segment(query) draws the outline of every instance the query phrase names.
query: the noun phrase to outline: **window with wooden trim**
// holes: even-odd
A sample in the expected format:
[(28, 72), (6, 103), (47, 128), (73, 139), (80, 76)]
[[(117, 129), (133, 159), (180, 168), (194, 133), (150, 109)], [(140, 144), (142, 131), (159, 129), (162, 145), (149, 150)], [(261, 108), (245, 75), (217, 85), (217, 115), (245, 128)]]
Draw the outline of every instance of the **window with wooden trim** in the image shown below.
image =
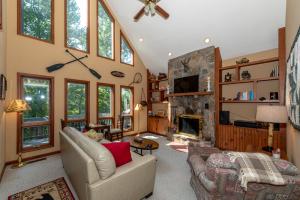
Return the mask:
[(125, 64), (132, 65), (133, 67), (134, 63), (134, 52), (130, 45), (128, 41), (125, 37), (121, 31), (120, 36), (120, 45), (121, 55), (120, 60), (121, 58), (120, 62)]
[(111, 125), (113, 127), (115, 123), (115, 112), (114, 114), (115, 108), (115, 85), (111, 84), (98, 83), (97, 86), (97, 120), (99, 124)]
[(120, 105), (121, 111), (121, 115), (125, 117), (124, 118), (123, 127), (124, 131), (132, 131), (134, 128), (134, 89), (133, 87), (125, 86), (121, 86), (120, 88), (121, 106)]
[(89, 122), (89, 81), (76, 80), (70, 79), (65, 79), (65, 122), (70, 126), (82, 131)]
[(54, 146), (54, 119), (53, 121), (54, 113), (54, 90), (53, 86), (54, 82), (54, 78), (52, 77), (24, 74), (18, 73), (18, 94), (19, 98), (25, 100), (32, 109), (18, 114), (18, 151), (24, 152), (36, 150), (44, 148), (48, 148)]
[(54, 0), (18, 0), (18, 34), (26, 36), (37, 39), (43, 41), (54, 43)]
[(89, 52), (89, 0), (65, 0), (65, 47), (85, 52)]
[(114, 60), (114, 44), (115, 34), (114, 36), (115, 21), (103, 0), (99, 0), (97, 1), (98, 7), (98, 11), (97, 15), (98, 23), (97, 25), (98, 29), (98, 56), (111, 59)]

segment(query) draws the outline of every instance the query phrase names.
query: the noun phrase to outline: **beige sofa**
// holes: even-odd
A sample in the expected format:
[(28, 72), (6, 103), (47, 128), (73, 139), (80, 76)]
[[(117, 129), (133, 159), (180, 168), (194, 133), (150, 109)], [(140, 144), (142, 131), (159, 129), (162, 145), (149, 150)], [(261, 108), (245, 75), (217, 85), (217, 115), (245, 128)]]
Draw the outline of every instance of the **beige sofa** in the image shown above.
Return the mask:
[(131, 162), (117, 168), (115, 166), (115, 162), (110, 152), (102, 145), (90, 139), (73, 128), (67, 127), (60, 131), (61, 150), (62, 160), (64, 168), (80, 200), (139, 200), (151, 196), (154, 188), (156, 168), (156, 158), (150, 154), (142, 157), (134, 153), (131, 153), (132, 158)]

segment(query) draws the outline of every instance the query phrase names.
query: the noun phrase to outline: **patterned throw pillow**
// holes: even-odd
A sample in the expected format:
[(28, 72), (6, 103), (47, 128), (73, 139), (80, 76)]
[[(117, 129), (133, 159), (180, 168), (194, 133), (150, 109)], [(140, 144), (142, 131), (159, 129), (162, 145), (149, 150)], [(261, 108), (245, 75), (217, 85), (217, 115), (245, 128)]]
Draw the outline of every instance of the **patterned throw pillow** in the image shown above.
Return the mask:
[(233, 169), (238, 170), (239, 168), (238, 164), (234, 162), (231, 162), (229, 156), (225, 154), (227, 153), (225, 152), (223, 153), (218, 153), (210, 155), (210, 156), (207, 160), (206, 165), (207, 163), (207, 166), (215, 168)]
[(97, 141), (97, 142), (102, 140), (103, 138), (103, 134), (101, 133), (97, 133), (95, 130), (91, 129), (88, 131), (83, 133), (83, 134), (96, 141)]
[(273, 159), (273, 162), (277, 168), (279, 172), (283, 174), (284, 175), (295, 176), (300, 175), (300, 172), (297, 167), (290, 162), (285, 160), (277, 159)]

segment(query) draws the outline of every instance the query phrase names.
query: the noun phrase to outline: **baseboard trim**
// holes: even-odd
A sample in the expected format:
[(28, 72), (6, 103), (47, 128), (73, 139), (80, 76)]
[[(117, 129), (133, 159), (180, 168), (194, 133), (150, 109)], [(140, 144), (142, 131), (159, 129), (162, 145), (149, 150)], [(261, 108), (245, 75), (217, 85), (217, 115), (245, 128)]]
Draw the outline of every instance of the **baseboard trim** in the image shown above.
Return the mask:
[[(46, 157), (57, 154), (61, 153), (61, 151), (56, 151), (52, 152), (44, 154), (39, 155), (26, 158), (23, 159), (23, 161), (29, 161), (42, 158), (45, 157)], [(12, 160), (14, 161), (9, 161), (5, 163), (6, 166), (9, 165), (18, 163), (18, 161), (16, 160)]]
[(0, 178), (0, 184), (2, 179), (2, 178), (4, 174), (6, 168), (6, 164), (5, 163), (1, 171)]

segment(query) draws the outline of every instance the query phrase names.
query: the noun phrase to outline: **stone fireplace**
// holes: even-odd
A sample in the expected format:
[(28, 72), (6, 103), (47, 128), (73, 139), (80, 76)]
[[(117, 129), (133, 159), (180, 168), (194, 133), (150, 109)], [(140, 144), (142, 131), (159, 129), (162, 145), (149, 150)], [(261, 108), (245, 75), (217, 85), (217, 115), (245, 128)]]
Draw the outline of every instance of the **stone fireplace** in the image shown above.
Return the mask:
[(178, 134), (182, 134), (187, 136), (191, 138), (192, 139), (201, 139), (203, 135), (202, 136), (203, 123), (204, 121), (202, 116), (198, 115), (180, 115), (179, 117), (178, 115), (177, 133)]
[[(174, 86), (175, 88), (174, 80), (180, 78), (198, 75), (199, 79), (198, 84), (198, 92), (206, 92), (208, 88), (208, 79), (210, 82), (210, 87), (212, 94), (206, 95), (198, 95), (182, 96), (178, 95), (169, 97), (172, 130), (177, 129), (173, 134), (184, 133), (190, 131), (190, 133), (186, 133), (193, 138), (199, 138), (202, 134), (205, 139), (210, 139), (214, 144), (215, 140), (215, 97), (213, 93), (214, 91), (215, 63), (215, 49), (214, 46), (195, 51), (173, 59), (169, 60), (168, 66), (169, 88), (169, 92), (171, 95), (175, 91)], [(196, 121), (185, 118), (180, 120), (179, 116), (201, 116), (202, 120), (201, 131), (197, 137), (192, 130), (188, 130), (188, 127), (183, 127), (179, 124), (184, 122), (186, 126), (190, 123), (192, 124)]]

